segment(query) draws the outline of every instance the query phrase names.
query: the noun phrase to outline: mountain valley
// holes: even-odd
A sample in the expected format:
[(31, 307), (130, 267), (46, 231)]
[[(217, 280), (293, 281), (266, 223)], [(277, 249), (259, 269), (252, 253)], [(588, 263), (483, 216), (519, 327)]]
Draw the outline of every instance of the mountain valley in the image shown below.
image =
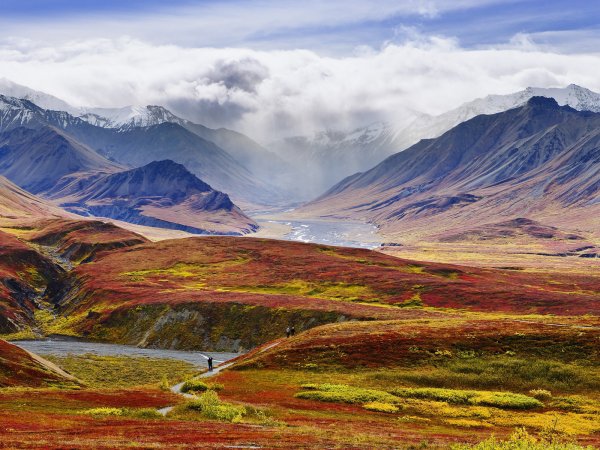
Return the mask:
[[(57, 98), (2, 81), (0, 103), (0, 419), (1, 445), (53, 448), (191, 447), (207, 444), (218, 447), (301, 448), (443, 448), (489, 441), (491, 433), (515, 441), (552, 435), (580, 448), (599, 445), (600, 331), (600, 165), (596, 97), (575, 86), (550, 91), (528, 90), (510, 96), (490, 97), (413, 126), (412, 136), (376, 124), (349, 136), (333, 132), (319, 136), (320, 144), (301, 138), (270, 148), (232, 130), (208, 128), (177, 116), (163, 107), (75, 108)], [(85, 347), (90, 353), (68, 354), (49, 351), (40, 357), (22, 349), (31, 340)], [(120, 346), (170, 352), (156, 357), (110, 352)], [(392, 148), (423, 132), (440, 134), (397, 153)], [(215, 370), (203, 371), (214, 354)], [(350, 174), (325, 192), (320, 188)], [(310, 191), (318, 198), (298, 204)]]

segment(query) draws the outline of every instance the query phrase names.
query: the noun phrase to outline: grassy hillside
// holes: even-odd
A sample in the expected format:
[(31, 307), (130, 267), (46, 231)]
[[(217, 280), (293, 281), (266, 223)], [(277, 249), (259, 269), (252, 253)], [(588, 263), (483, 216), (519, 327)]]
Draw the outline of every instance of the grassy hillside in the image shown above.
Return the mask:
[(106, 223), (99, 221), (67, 220), (51, 220), (36, 223), (26, 237), (29, 242), (53, 248), (55, 252), (63, 258), (76, 263), (93, 259), (97, 253), (140, 244), (148, 242), (147, 239), (137, 234), (116, 226), (111, 223)]
[(439, 363), (453, 358), (468, 361), (474, 358), (487, 358), (507, 355), (519, 358), (539, 359), (548, 358), (568, 363), (584, 361), (588, 364), (600, 365), (600, 318), (591, 318), (578, 320), (539, 316), (510, 316), (495, 314), (477, 314), (464, 312), (460, 316), (439, 318), (410, 320), (351, 322), (339, 324), (332, 324), (308, 330), (299, 338), (287, 340), (273, 348), (255, 355), (249, 355), (236, 367), (241, 368), (276, 368), (281, 367), (303, 369), (308, 365), (313, 368), (342, 369), (388, 367), (410, 367), (427, 363)]
[[(49, 220), (12, 228), (2, 235), (3, 281), (9, 280), (4, 302), (25, 317), (23, 324), (42, 334), (67, 334), (112, 342), (178, 349), (253, 350), (237, 359), (234, 366), (208, 382), (209, 391), (187, 400), (164, 389), (197, 373), (196, 367), (145, 358), (70, 356), (51, 359), (77, 376), (84, 385), (71, 384), (14, 346), (0, 342), (0, 386), (30, 386), (26, 390), (0, 387), (0, 440), (10, 446), (119, 448), (126, 447), (258, 446), (268, 448), (448, 448), (456, 443), (492, 442), (490, 438), (538, 441), (536, 449), (554, 441), (556, 450), (580, 450), (579, 445), (600, 445), (600, 333), (599, 276), (594, 273), (489, 269), (405, 260), (372, 251), (279, 241), (228, 237), (193, 238), (152, 243), (111, 225), (90, 221)], [(282, 337), (288, 325), (296, 326), (297, 336), (287, 339)], [(175, 406), (164, 418), (155, 409)], [(68, 385), (79, 390), (55, 389)]]
[(148, 243), (100, 254), (90, 263), (76, 267), (53, 293), (53, 300), (59, 307), (59, 320), (53, 324), (53, 332), (80, 335), (116, 342), (182, 348), (231, 349), (250, 348), (282, 335), (286, 327), (293, 324), (299, 331), (322, 324), (352, 319), (371, 320), (402, 320), (457, 315), (457, 308), (478, 311), (501, 311), (512, 313), (599, 314), (600, 310), (596, 300), (600, 292), (600, 277), (483, 269), (404, 260), (367, 250), (340, 248), (280, 241), (223, 237), (206, 237)]
[(38, 359), (22, 349), (5, 341), (0, 340), (0, 388), (9, 387), (33, 387), (56, 386), (77, 386), (76, 382), (54, 370), (43, 360)]

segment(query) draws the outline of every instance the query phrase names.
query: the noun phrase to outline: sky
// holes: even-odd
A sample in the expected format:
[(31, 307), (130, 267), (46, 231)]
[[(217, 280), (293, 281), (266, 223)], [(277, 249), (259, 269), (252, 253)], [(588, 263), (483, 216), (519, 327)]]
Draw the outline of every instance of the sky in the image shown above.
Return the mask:
[(161, 104), (186, 117), (212, 127), (227, 126), (250, 134), (263, 142), (286, 135), (310, 133), (322, 129), (348, 129), (381, 120), (402, 123), (421, 113), (439, 114), (480, 96), (515, 92), (528, 86), (559, 87), (575, 83), (600, 92), (600, 2), (577, 0), (398, 0), (260, 1), (240, 0), (127, 0), (79, 1), (61, 0), (1, 0), (0, 5), (0, 77), (50, 93), (78, 106), (111, 106)]

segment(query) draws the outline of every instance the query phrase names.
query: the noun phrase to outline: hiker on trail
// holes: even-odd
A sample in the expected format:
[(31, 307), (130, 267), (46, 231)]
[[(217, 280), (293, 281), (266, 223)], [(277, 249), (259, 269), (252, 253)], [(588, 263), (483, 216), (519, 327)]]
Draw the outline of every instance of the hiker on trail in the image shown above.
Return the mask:
[(291, 334), (291, 328), (288, 326), (286, 329), (286, 337), (289, 338)]
[(292, 326), (290, 332), (291, 332), (291, 336), (294, 336), (295, 334), (295, 328), (296, 327)]
[(211, 355), (208, 359), (208, 370), (211, 371), (213, 370), (213, 359)]

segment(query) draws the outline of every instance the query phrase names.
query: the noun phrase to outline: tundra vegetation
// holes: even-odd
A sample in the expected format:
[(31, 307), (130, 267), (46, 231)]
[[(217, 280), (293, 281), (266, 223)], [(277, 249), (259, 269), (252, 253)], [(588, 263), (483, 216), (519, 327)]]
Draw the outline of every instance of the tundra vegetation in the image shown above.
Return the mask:
[[(46, 357), (75, 377), (69, 380), (8, 343), (0, 340), (0, 443), (11, 446), (84, 448), (250, 446), (269, 448), (329, 447), (334, 448), (576, 449), (600, 446), (600, 275), (592, 271), (563, 274), (548, 269), (515, 271), (407, 261), (372, 251), (256, 239), (208, 238), (151, 243), (126, 233), (113, 242), (108, 229), (79, 228), (71, 223), (5, 230), (3, 253), (13, 264), (0, 267), (10, 287), (27, 286), (22, 298), (2, 287), (0, 305), (11, 320), (4, 323), (4, 337), (62, 334), (108, 342), (193, 350), (249, 350), (230, 367), (210, 378), (197, 379), (200, 369), (181, 362), (141, 358), (85, 356)], [(107, 246), (82, 248), (78, 243), (96, 232)], [(180, 382), (189, 399), (168, 389)], [(286, 326), (295, 325), (296, 336), (284, 338)]]

